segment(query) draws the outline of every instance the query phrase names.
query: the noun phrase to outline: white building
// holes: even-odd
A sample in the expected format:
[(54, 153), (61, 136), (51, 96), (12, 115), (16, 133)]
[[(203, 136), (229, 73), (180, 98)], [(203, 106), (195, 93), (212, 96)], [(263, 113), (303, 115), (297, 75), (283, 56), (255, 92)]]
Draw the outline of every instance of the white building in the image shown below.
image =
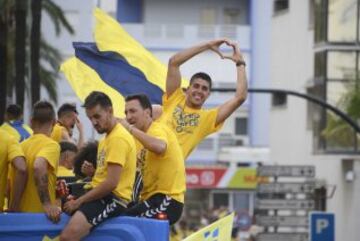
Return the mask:
[[(358, 55), (356, 44), (360, 40), (356, 36), (359, 18), (355, 10), (359, 7), (357, 1), (329, 1), (325, 0), (317, 1), (301, 1), (291, 0), (287, 1), (277, 1), (277, 9), (275, 5), (271, 23), (271, 39), (270, 70), (271, 87), (296, 91), (303, 93), (321, 94), (328, 103), (335, 104), (344, 90), (344, 84), (348, 81), (359, 81), (355, 74)], [(343, 146), (333, 145), (328, 141), (322, 139), (318, 128), (325, 117), (320, 108), (315, 108), (303, 99), (289, 96), (284, 100), (278, 102), (274, 97), (270, 117), (270, 159), (275, 163), (281, 165), (315, 165), (317, 185), (326, 187), (327, 193), (324, 210), (335, 213), (336, 233), (336, 240), (360, 240), (359, 224), (360, 220), (359, 198), (360, 168), (358, 146), (354, 145)], [(355, 171), (355, 178), (350, 174)], [(330, 197), (334, 188), (335, 194)], [(328, 26), (327, 30), (324, 26)]]

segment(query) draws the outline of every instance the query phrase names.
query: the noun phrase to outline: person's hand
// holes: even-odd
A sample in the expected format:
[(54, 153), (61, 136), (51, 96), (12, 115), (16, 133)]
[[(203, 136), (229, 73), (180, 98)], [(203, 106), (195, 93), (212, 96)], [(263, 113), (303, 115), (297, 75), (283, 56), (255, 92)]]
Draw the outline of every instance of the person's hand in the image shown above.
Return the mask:
[(95, 172), (95, 168), (94, 168), (93, 164), (85, 160), (81, 167), (81, 172), (87, 176), (89, 177), (93, 177)]
[(118, 123), (122, 124), (122, 126), (126, 129), (131, 133), (132, 133), (132, 131), (133, 125), (132, 125), (124, 118), (116, 118), (118, 122)]
[(130, 124), (129, 124), (125, 118), (116, 118), (117, 122), (121, 124), (127, 129)]
[(69, 190), (67, 186), (66, 181), (63, 179), (61, 179), (56, 181), (56, 195), (59, 199), (60, 198), (66, 197), (69, 194)]
[(222, 44), (226, 44), (226, 45), (230, 46), (230, 41), (228, 39), (224, 38), (220, 39), (218, 39), (210, 41), (208, 44), (209, 45), (209, 49), (213, 51), (219, 55), (222, 59), (225, 58), (224, 54), (220, 51), (220, 47)]
[(71, 199), (69, 200), (65, 203), (63, 208), (66, 213), (70, 215), (73, 213), (80, 207), (81, 203), (78, 200), (80, 199), (73, 200), (75, 199)]
[(236, 42), (230, 42), (227, 44), (233, 48), (233, 54), (231, 55), (224, 55), (223, 58), (232, 60), (233, 61), (236, 63), (238, 63), (240, 61), (244, 61), (244, 59)]
[(43, 205), (44, 210), (47, 217), (54, 223), (56, 223), (60, 221), (61, 208), (55, 205), (51, 204), (45, 204), (47, 205)]
[(75, 124), (78, 130), (78, 131), (82, 133), (84, 128), (82, 123), (78, 117), (77, 115), (76, 119)]

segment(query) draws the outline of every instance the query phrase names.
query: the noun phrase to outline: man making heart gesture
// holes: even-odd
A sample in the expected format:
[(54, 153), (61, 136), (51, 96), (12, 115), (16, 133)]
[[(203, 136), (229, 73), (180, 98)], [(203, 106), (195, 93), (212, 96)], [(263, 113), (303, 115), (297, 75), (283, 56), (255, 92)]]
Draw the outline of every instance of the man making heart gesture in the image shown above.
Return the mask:
[[(192, 151), (206, 136), (219, 130), (227, 118), (246, 100), (247, 94), (247, 82), (245, 68), (246, 65), (242, 55), (236, 43), (226, 39), (217, 39), (194, 46), (179, 52), (174, 55), (169, 59), (166, 86), (166, 92), (163, 97), (163, 112), (159, 120), (169, 126), (176, 134), (183, 153), (184, 161), (189, 155)], [(211, 91), (212, 81), (208, 74), (200, 72), (195, 74), (191, 77), (189, 85), (185, 91), (181, 87), (181, 79), (180, 66), (187, 61), (198, 54), (207, 50), (211, 50), (218, 54), (222, 59), (229, 59), (234, 62), (234, 66), (237, 74), (237, 83), (235, 95), (224, 103), (215, 108), (209, 109), (204, 109), (203, 104), (209, 96)], [(222, 44), (232, 47), (233, 51), (232, 55), (226, 56), (219, 50)]]

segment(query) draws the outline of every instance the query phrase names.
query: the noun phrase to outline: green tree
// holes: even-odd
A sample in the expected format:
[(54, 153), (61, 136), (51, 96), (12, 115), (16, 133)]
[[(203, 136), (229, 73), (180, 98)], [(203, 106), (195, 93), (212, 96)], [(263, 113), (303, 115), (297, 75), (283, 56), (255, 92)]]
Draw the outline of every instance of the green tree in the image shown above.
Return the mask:
[[(356, 137), (359, 142), (359, 135), (355, 133), (353, 129), (345, 122), (340, 118), (331, 114), (327, 114), (327, 125), (322, 133), (323, 135), (331, 146), (335, 146), (346, 148), (352, 148), (354, 144)], [(352, 84), (348, 86), (348, 89), (344, 95), (340, 99), (338, 103), (338, 107), (343, 110), (355, 121), (360, 122), (360, 88)]]

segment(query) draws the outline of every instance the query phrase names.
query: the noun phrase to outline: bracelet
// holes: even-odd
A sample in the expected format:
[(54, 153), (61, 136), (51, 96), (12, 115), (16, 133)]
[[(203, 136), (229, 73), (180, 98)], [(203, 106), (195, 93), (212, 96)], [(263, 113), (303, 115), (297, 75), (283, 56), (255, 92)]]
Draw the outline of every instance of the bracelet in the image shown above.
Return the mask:
[(241, 60), (240, 60), (236, 62), (236, 66), (241, 66), (242, 64), (245, 68), (246, 64), (245, 61)]

